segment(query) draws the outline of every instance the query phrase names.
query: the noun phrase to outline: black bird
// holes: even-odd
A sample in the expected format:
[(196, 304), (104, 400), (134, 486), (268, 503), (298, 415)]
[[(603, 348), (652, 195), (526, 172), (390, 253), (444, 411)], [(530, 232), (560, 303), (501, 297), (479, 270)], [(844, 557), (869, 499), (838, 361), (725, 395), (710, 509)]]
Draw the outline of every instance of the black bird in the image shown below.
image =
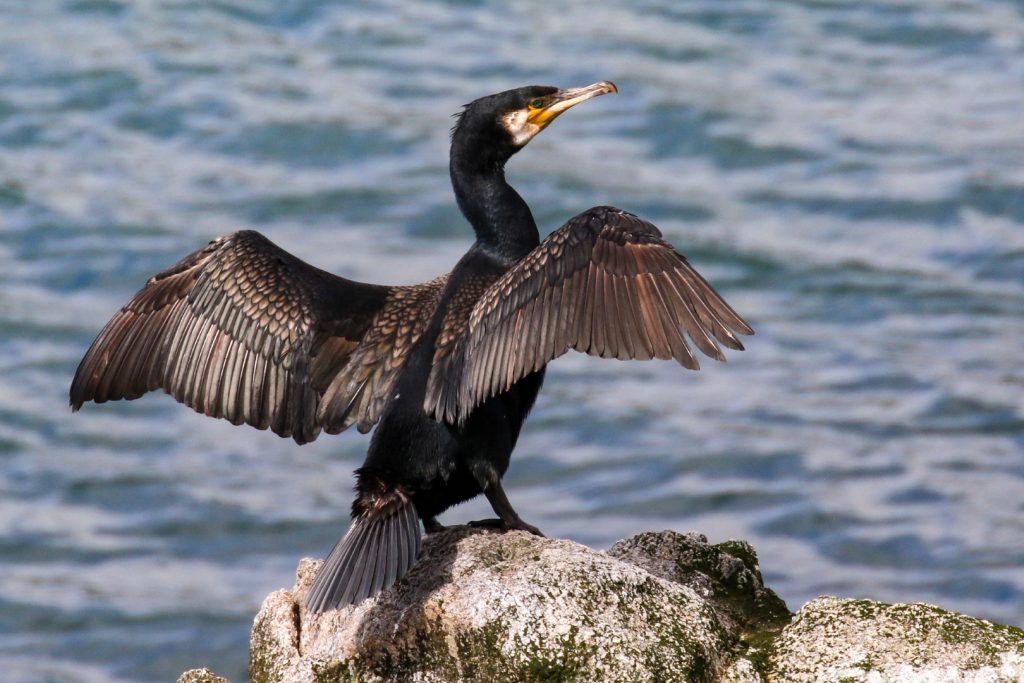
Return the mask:
[(314, 613), (358, 602), (393, 584), (414, 565), (421, 542), (420, 520), (428, 533), (440, 529), (439, 513), (484, 492), (498, 517), (478, 524), (541, 534), (515, 512), (500, 484), (522, 426), (542, 384), (546, 364), (571, 349), (610, 359), (674, 359), (691, 370), (699, 367), (685, 336), (708, 357), (725, 360), (718, 344), (741, 350), (734, 333), (753, 334), (752, 330), (651, 224), (617, 208), (595, 207), (577, 215), (542, 241), (529, 207), (505, 179), (504, 164), (562, 112), (592, 97), (618, 91), (611, 82), (573, 89), (529, 86), (484, 97), (466, 105), (452, 131), (450, 174), (458, 206), (475, 231), (476, 240), (450, 273), (425, 284), (393, 287), (353, 282), (310, 266), (251, 230), (218, 238), (152, 279), (106, 324), (80, 363), (70, 390), (70, 405), (77, 411), (84, 402), (133, 399), (159, 387), (198, 412), (290, 436), (299, 444), (354, 426), (363, 434), (377, 424), (364, 465), (357, 470), (351, 526), (329, 555), (304, 603)]

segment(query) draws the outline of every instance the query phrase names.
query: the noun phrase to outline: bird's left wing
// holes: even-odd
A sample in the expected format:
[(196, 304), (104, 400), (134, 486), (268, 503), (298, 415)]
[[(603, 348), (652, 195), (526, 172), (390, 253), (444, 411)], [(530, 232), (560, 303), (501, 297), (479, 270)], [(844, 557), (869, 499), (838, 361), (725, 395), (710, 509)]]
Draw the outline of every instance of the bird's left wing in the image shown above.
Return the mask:
[(571, 349), (606, 358), (630, 359), (673, 358), (689, 369), (699, 368), (684, 334), (706, 355), (724, 361), (718, 343), (742, 351), (743, 346), (733, 333), (754, 334), (751, 328), (662, 236), (655, 226), (629, 213), (609, 207), (597, 207), (579, 214), (546, 238), (537, 248), (488, 288), (473, 309), (465, 329), (448, 354), (435, 358), (425, 400), (425, 411), (447, 422), (462, 421), (480, 403), (509, 389), (515, 382)]
[(87, 401), (134, 399), (160, 387), (197, 412), (293, 437), (298, 444), (314, 440), (322, 429), (334, 434), (354, 424), (365, 433), (378, 420), (403, 363), (431, 316), (445, 278), (419, 285), (395, 287), (357, 283), (319, 270), (285, 251), (257, 232), (243, 230), (217, 239), (152, 278), (104, 327), (81, 361), (70, 389), (70, 403), (76, 411)]

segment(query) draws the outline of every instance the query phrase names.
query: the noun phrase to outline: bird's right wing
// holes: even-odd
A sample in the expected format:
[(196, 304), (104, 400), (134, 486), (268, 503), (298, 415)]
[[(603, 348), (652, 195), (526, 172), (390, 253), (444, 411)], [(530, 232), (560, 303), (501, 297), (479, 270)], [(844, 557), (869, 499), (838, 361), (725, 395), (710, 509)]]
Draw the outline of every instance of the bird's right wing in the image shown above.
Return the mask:
[(302, 443), (314, 440), (322, 428), (335, 433), (355, 423), (365, 432), (379, 418), (384, 400), (408, 351), (426, 325), (442, 282), (408, 287), (388, 287), (350, 281), (317, 269), (286, 252), (255, 231), (241, 231), (217, 239), (155, 276), (106, 324), (81, 361), (69, 391), (72, 408), (77, 411), (84, 402), (133, 399), (159, 387), (200, 413), (266, 429)]
[(753, 330), (666, 240), (655, 226), (631, 214), (611, 207), (595, 207), (572, 218), (487, 289), (472, 311), (466, 326), (448, 354), (435, 358), (424, 406), (428, 413), (447, 422), (463, 421), (478, 404), (509, 389), (515, 382), (571, 349), (606, 358), (632, 359), (673, 358), (689, 369), (699, 367), (683, 333), (706, 355), (724, 361), (718, 342), (732, 349), (744, 348), (733, 333), (752, 334)]

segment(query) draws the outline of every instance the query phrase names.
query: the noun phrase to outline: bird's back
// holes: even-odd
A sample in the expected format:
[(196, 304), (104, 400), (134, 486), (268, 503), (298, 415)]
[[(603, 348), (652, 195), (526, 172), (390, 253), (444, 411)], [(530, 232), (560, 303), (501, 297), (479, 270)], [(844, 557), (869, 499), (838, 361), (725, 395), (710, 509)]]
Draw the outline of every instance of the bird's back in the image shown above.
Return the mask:
[[(467, 326), (472, 310), (487, 289), (505, 273), (511, 265), (473, 247), (452, 270), (427, 329), (410, 353), (398, 379), (371, 444), (366, 465), (400, 471), (419, 480), (432, 480), (449, 467), (460, 450), (466, 448), (472, 431), (468, 424), (459, 426), (448, 424), (427, 413), (424, 408), (427, 385), (434, 365), (450, 353)], [(539, 383), (528, 400), (531, 406)], [(522, 419), (515, 426), (516, 436)]]

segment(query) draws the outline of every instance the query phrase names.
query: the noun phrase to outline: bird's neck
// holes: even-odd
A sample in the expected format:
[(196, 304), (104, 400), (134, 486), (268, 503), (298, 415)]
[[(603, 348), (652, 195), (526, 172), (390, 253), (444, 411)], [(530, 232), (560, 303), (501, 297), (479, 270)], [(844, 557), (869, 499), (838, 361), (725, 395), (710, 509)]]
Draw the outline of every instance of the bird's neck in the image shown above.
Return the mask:
[(524, 257), (540, 243), (537, 225), (527, 204), (505, 180), (503, 163), (472, 161), (457, 158), (453, 155), (450, 167), (451, 178), (459, 208), (471, 224), (476, 234), (478, 247), (504, 260), (515, 262)]

